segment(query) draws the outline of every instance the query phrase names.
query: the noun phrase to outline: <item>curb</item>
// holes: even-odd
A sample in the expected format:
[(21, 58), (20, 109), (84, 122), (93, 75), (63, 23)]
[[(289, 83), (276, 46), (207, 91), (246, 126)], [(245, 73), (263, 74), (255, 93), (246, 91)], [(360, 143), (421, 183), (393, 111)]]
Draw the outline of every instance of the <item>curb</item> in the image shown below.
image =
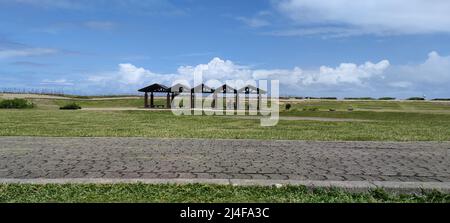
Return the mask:
[(381, 188), (389, 192), (402, 193), (420, 193), (424, 191), (430, 191), (435, 190), (446, 193), (450, 193), (450, 182), (407, 182), (385, 181), (325, 181), (303, 180), (264, 180), (242, 179), (203, 179), (199, 178), (193, 179), (183, 179), (179, 178), (171, 179), (146, 179), (132, 178), (128, 179), (114, 178), (70, 178), (48, 179), (44, 178), (26, 179), (0, 178), (0, 184), (108, 184), (131, 183), (158, 184), (193, 184), (197, 183), (223, 185), (244, 186), (274, 186), (279, 187), (287, 185), (300, 186), (304, 186), (309, 189), (322, 188), (338, 188), (350, 192), (366, 192), (374, 189)]

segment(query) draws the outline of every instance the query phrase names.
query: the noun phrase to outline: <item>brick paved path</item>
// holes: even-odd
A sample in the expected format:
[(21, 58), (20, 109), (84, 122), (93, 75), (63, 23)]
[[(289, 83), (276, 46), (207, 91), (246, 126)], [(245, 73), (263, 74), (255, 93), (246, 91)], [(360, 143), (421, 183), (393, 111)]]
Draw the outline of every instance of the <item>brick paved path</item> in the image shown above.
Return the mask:
[(324, 142), (288, 141), (230, 140), (187, 139), (108, 138), (67, 138), (23, 137), (0, 137), (0, 178), (18, 178), (23, 179), (38, 178), (181, 178), (256, 179), (330, 180), (355, 181), (369, 180), (384, 181), (409, 181), (450, 182), (450, 169), (449, 158), (450, 142), (410, 142), (406, 143), (392, 142)]

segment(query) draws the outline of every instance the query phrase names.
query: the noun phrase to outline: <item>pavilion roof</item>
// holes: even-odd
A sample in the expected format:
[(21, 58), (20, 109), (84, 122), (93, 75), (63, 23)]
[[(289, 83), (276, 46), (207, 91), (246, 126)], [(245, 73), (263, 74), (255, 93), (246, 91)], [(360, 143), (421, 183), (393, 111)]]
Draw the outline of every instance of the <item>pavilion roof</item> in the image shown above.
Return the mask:
[(236, 90), (230, 86), (226, 84), (223, 85), (215, 89), (215, 92), (220, 93), (234, 93)]
[(253, 94), (263, 94), (267, 92), (263, 90), (254, 86), (250, 85), (247, 85), (243, 87), (238, 90), (237, 89), (238, 93)]
[(199, 85), (191, 89), (191, 92), (196, 93), (213, 93), (214, 91), (215, 90), (210, 87), (202, 83), (202, 84)]
[(191, 90), (190, 87), (187, 86), (179, 83), (174, 85), (167, 90), (170, 92), (177, 92), (175, 93), (187, 92)]
[(170, 89), (166, 86), (161, 84), (156, 83), (154, 84), (153, 84), (138, 90), (140, 92), (168, 92), (168, 89)]

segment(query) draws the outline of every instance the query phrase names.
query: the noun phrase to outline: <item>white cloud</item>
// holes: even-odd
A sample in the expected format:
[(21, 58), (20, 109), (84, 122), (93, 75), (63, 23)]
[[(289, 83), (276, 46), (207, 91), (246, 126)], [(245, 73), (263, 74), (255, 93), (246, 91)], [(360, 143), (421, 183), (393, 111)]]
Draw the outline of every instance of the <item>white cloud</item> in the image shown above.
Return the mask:
[(437, 52), (433, 51), (428, 54), (428, 58), (422, 63), (415, 65), (404, 65), (398, 66), (391, 70), (392, 75), (389, 75), (389, 80), (393, 80), (393, 82), (403, 81), (406, 80), (413, 83), (408, 84), (408, 86), (402, 86), (405, 87), (413, 86), (414, 84), (419, 85), (425, 85), (442, 86), (448, 88), (450, 85), (450, 56), (440, 56)]
[(142, 81), (146, 77), (156, 76), (158, 74), (155, 74), (143, 68), (139, 68), (131, 64), (126, 63), (128, 64), (119, 64), (119, 76), (120, 76), (119, 80), (126, 84), (136, 84)]
[[(223, 60), (216, 57), (206, 64), (199, 64), (195, 66), (180, 66), (175, 74), (165, 74), (155, 73), (149, 70), (130, 64), (119, 64), (119, 70), (115, 72), (111, 72), (104, 74), (91, 76), (87, 79), (91, 82), (102, 83), (109, 86), (118, 84), (123, 88), (129, 87), (131, 89), (153, 83), (160, 83), (169, 85), (178, 80), (185, 80), (192, 83), (194, 76), (201, 77), (204, 82), (211, 80), (217, 80), (221, 82), (229, 81), (236, 84), (254, 80), (267, 79), (275, 79), (280, 80), (280, 84), (287, 86), (293, 89), (313, 85), (323, 85), (334, 86), (343, 84), (364, 85), (366, 81), (374, 77), (381, 77), (383, 73), (390, 65), (388, 61), (384, 60), (377, 63), (366, 62), (366, 63), (359, 65), (351, 63), (343, 63), (336, 67), (323, 66), (315, 70), (303, 70), (298, 67), (291, 69), (252, 69), (247, 66), (238, 65), (229, 60)], [(236, 82), (238, 80), (243, 82)]]
[(179, 67), (177, 71), (181, 78), (185, 78), (192, 79), (196, 75), (200, 76), (201, 75), (204, 80), (212, 79), (223, 80), (247, 79), (251, 79), (251, 70), (247, 68), (249, 67), (238, 65), (229, 60), (223, 60), (215, 56), (209, 63), (205, 64), (201, 64), (194, 66), (183, 66)]
[(8, 49), (0, 50), (0, 59), (4, 59), (16, 57), (38, 56), (55, 54), (58, 53), (58, 50), (49, 48), (22, 48), (20, 49)]
[(241, 17), (237, 17), (236, 19), (242, 22), (248, 26), (253, 28), (257, 28), (267, 26), (271, 24), (267, 21), (263, 19), (259, 18), (253, 18)]
[[(450, 1), (446, 0), (366, 0), (362, 1), (348, 0), (321, 1), (313, 0), (284, 0), (275, 3), (277, 9), (297, 24), (297, 29), (286, 31), (279, 31), (292, 35), (301, 35), (320, 32), (333, 35), (338, 35), (342, 34), (346, 35), (371, 34), (385, 35), (408, 34), (441, 33), (450, 33)], [(307, 31), (312, 27), (313, 31)]]
[[(105, 89), (122, 92), (134, 92), (140, 88), (153, 83), (159, 83), (170, 85), (177, 80), (186, 80), (192, 84), (193, 79), (195, 75), (203, 77), (203, 82), (214, 79), (223, 83), (229, 80), (242, 80), (243, 82), (232, 81), (227, 83), (231, 85), (236, 84), (238, 88), (246, 81), (265, 79), (279, 79), (283, 94), (310, 96), (336, 96), (340, 97), (353, 96), (402, 96), (407, 97), (425, 94), (440, 97), (448, 97), (450, 93), (450, 56), (441, 56), (436, 52), (431, 52), (423, 63), (404, 65), (391, 65), (388, 60), (382, 60), (374, 63), (369, 61), (361, 64), (351, 63), (342, 63), (334, 67), (330, 66), (321, 66), (315, 69), (304, 69), (297, 67), (290, 69), (255, 69), (249, 66), (240, 65), (228, 60), (224, 60), (217, 57), (207, 63), (190, 66), (180, 66), (175, 73), (159, 73), (131, 64), (119, 64), (118, 70), (90, 76), (84, 83), (104, 93)], [(216, 88), (219, 83), (207, 83)]]

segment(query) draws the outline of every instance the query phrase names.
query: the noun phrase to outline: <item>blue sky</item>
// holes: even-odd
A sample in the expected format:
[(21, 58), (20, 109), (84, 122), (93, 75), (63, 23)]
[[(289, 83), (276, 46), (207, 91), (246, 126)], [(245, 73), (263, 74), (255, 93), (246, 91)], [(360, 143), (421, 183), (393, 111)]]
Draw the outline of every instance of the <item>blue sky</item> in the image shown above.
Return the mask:
[(77, 94), (104, 94), (135, 93), (138, 88), (158, 81), (169, 85), (176, 79), (192, 79), (193, 74), (202, 74), (205, 80), (216, 79), (220, 81), (240, 79), (279, 79), (283, 95), (322, 96), (384, 96), (407, 97), (411, 96), (450, 97), (450, 14), (450, 2), (445, 0), (373, 0), (361, 1), (339, 0), (329, 1), (295, 0), (272, 1), (268, 0), (224, 1), (199, 0), (173, 1), (152, 0), (148, 1), (128, 0), (0, 0), (0, 88), (55, 89)]

